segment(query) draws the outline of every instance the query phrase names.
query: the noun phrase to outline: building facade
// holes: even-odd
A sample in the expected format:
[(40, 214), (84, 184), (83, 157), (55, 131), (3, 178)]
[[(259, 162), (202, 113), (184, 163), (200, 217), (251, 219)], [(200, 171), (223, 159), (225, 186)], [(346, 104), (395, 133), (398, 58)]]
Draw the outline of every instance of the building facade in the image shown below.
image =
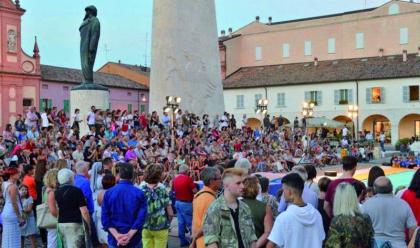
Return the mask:
[(136, 82), (147, 87), (149, 87), (150, 77), (150, 68), (139, 65), (132, 65), (121, 63), (120, 61), (117, 63), (113, 62), (109, 62), (104, 65), (99, 69), (96, 71), (106, 73), (118, 75)]
[[(353, 122), (356, 130), (370, 130), (377, 136), (383, 130), (391, 143), (395, 143), (398, 139), (420, 135), (420, 113), (419, 109), (420, 63), (419, 55), (420, 37), (420, 4), (400, 1), (392, 1), (377, 8), (319, 17), (275, 23), (271, 22), (264, 24), (258, 20), (236, 31), (223, 36), (219, 42), (224, 80), (224, 93), (226, 110), (239, 118), (244, 114), (250, 117), (260, 117), (255, 114), (257, 100), (264, 98), (269, 99), (268, 113), (277, 116), (281, 115), (291, 122), (297, 117), (302, 118), (302, 102), (315, 102), (314, 115), (326, 117), (344, 122)], [(347, 117), (349, 105), (357, 105), (359, 109), (357, 118), (351, 119)]]
[[(81, 70), (43, 65), (41, 65), (41, 70), (42, 78), (40, 90), (40, 109), (42, 110), (47, 107), (55, 106), (59, 109), (63, 109), (67, 114), (70, 109), (70, 91), (72, 87), (82, 83), (83, 79)], [(120, 76), (106, 73), (96, 72), (94, 74), (94, 82), (107, 87), (110, 90), (109, 109), (116, 109), (132, 111), (148, 112), (148, 88), (136, 82)]]
[(14, 123), (18, 114), (22, 114), (25, 108), (32, 106), (39, 107), (39, 87), (41, 78), (40, 73), (40, 60), (38, 47), (36, 41), (34, 47), (33, 56), (30, 56), (23, 51), (21, 47), (21, 17), (26, 11), (20, 7), (19, 3), (16, 4), (9, 0), (0, 0), (0, 48), (1, 52), (0, 59), (0, 129), (8, 123)]

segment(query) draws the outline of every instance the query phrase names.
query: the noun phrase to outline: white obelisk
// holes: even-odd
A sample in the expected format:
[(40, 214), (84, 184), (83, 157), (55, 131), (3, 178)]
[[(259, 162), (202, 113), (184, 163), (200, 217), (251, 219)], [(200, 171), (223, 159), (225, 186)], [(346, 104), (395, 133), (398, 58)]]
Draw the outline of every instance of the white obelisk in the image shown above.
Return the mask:
[(152, 42), (151, 82), (150, 87), (150, 111), (156, 110), (161, 114), (166, 103), (166, 96), (178, 96), (182, 97), (181, 109), (200, 115), (207, 113), (211, 116), (223, 114), (224, 106), (223, 89), (222, 85), (216, 21), (215, 4), (214, 0), (154, 0)]

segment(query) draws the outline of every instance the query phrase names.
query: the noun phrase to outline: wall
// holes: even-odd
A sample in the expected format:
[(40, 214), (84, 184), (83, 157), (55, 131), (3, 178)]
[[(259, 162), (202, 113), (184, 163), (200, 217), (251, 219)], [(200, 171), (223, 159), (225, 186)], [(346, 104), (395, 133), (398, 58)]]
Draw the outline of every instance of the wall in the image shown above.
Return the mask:
[[(274, 25), (249, 25), (234, 33), (243, 35), (225, 42), (227, 53), (227, 76), (241, 67), (294, 63), (312, 61), (316, 56), (320, 60), (333, 60), (358, 57), (367, 57), (378, 56), (380, 48), (384, 49), (384, 55), (401, 54), (404, 49), (411, 53), (416, 53), (420, 44), (420, 4), (396, 1), (400, 8), (400, 15), (388, 15), (389, 3), (373, 11), (319, 19)], [(408, 44), (400, 45), (400, 27), (407, 27), (409, 31), (409, 39)], [(355, 35), (358, 31), (364, 33), (364, 49), (355, 49)], [(282, 58), (282, 43), (290, 43), (290, 58)], [(312, 42), (312, 55), (304, 56), (304, 43), (307, 39)], [(335, 53), (328, 54), (328, 38), (335, 38)], [(255, 56), (255, 49), (258, 45), (262, 47), (262, 60), (256, 61)]]
[(126, 68), (117, 64), (109, 63), (104, 66), (97, 71), (107, 73), (119, 75), (123, 77), (131, 80), (148, 87), (149, 85), (150, 78), (149, 77), (144, 75), (139, 72), (133, 71)]

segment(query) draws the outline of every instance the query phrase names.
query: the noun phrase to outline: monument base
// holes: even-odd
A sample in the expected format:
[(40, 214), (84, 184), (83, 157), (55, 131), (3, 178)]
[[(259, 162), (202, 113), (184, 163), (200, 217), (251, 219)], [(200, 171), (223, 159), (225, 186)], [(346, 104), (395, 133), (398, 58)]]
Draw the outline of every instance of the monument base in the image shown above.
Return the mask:
[[(81, 88), (84, 84), (74, 88), (70, 92), (70, 101), (71, 117), (74, 113), (75, 109), (80, 109), (80, 116), (82, 121), (79, 125), (80, 129), (80, 136), (86, 135), (89, 131), (87, 124), (87, 115), (90, 110), (91, 112), (91, 106), (95, 106), (96, 109), (104, 110), (109, 109), (109, 91), (104, 87), (100, 85), (99, 86), (104, 88), (107, 90), (99, 89), (93, 89), (96, 87), (87, 88)], [(71, 125), (73, 120), (71, 118)], [(91, 84), (97, 86), (97, 84)]]

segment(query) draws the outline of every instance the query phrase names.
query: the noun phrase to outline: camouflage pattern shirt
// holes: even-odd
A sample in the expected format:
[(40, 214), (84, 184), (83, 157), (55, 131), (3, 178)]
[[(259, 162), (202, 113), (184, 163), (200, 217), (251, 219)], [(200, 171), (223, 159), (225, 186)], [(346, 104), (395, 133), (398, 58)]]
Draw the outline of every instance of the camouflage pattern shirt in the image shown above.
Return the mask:
[(328, 238), (325, 244), (325, 248), (370, 248), (372, 244), (374, 233), (371, 220), (369, 216), (358, 213), (354, 216), (338, 215), (333, 218), (329, 229)]
[[(207, 246), (213, 243), (217, 243), (218, 247), (227, 248), (238, 248), (238, 241), (233, 218), (230, 210), (226, 203), (225, 199), (222, 195), (211, 204), (206, 213), (203, 226), (204, 238), (205, 245)], [(257, 240), (250, 210), (248, 206), (243, 201), (238, 201), (239, 213), (239, 224), (241, 237), (245, 248), (251, 247), (251, 243)]]

